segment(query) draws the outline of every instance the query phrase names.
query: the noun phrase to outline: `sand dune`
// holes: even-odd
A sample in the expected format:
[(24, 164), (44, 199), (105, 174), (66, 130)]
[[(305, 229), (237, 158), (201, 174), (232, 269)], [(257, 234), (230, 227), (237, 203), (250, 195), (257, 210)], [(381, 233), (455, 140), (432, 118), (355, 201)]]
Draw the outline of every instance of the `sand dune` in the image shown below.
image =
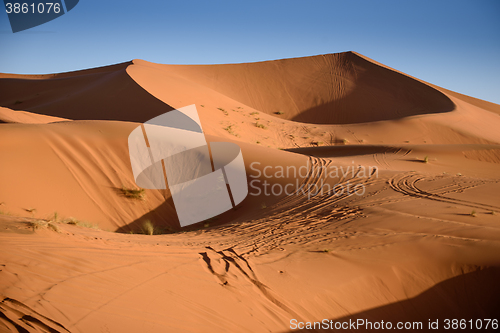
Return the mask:
[[(162, 65), (140, 60), (94, 69), (50, 75), (0, 75), (0, 331), (108, 332), (291, 332), (290, 320), (307, 321), (363, 319), (374, 321), (420, 321), (452, 319), (487, 319), (498, 315), (500, 248), (500, 133), (500, 106), (450, 91), (412, 77), (356, 53), (343, 53), (247, 64), (215, 65)], [(211, 219), (181, 230), (169, 190), (145, 190), (143, 199), (127, 197), (122, 189), (135, 187), (128, 151), (128, 134), (141, 123), (165, 112), (195, 103), (208, 142), (231, 141), (241, 147), (249, 182), (255, 180), (251, 193), (237, 208)], [(279, 188), (291, 183), (298, 192), (266, 195), (264, 181)], [(307, 170), (304, 174), (275, 175), (281, 166)], [(157, 235), (141, 235), (146, 220), (152, 221)], [(363, 193), (332, 191), (339, 186), (364, 189)], [(327, 188), (323, 193), (309, 190)]]

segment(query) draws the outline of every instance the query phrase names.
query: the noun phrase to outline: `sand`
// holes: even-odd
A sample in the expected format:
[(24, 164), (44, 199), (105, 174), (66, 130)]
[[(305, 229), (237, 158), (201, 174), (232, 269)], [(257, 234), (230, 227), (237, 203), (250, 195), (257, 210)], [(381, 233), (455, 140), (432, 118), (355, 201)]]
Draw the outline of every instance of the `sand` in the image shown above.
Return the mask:
[[(292, 323), (331, 320), (341, 322), (352, 320), (423, 322), (425, 332), (429, 321), (439, 320), (441, 330), (445, 319), (498, 319), (500, 262), (500, 106), (441, 88), (405, 74), (353, 52), (244, 64), (218, 65), (164, 65), (138, 60), (112, 66), (67, 73), (44, 75), (0, 74), (0, 298), (0, 331), (115, 332), (297, 332)], [(242, 150), (249, 181), (255, 181), (249, 195), (237, 208), (207, 221), (181, 229), (169, 190), (145, 190), (143, 199), (125, 197), (123, 188), (135, 188), (126, 141), (133, 128), (157, 115), (192, 104), (197, 108), (207, 140), (236, 142)], [(359, 192), (326, 192), (265, 195), (264, 180), (280, 189), (289, 184), (311, 189), (358, 186)], [(276, 172), (288, 165), (308, 172), (277, 177)], [(147, 219), (154, 225), (156, 235), (140, 234)]]

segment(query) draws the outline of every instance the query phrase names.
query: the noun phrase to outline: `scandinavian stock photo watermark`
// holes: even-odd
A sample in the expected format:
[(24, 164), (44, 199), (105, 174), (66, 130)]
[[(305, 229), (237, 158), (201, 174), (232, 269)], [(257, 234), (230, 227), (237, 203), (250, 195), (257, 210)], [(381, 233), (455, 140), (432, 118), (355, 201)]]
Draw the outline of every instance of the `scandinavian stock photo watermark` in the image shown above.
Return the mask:
[[(294, 165), (284, 166), (264, 166), (259, 162), (254, 162), (250, 164), (250, 170), (254, 171), (249, 176), (249, 195), (254, 196), (280, 196), (284, 194), (288, 196), (294, 195), (301, 196), (305, 196), (309, 199), (318, 196), (328, 195), (333, 196), (339, 196), (355, 194), (362, 197), (366, 192), (366, 188), (363, 180), (370, 178), (378, 178), (378, 166), (370, 166), (354, 165), (354, 161), (349, 165), (312, 165), (308, 160), (307, 164), (298, 167)], [(307, 178), (313, 180), (307, 183), (302, 180)], [(281, 180), (287, 180), (284, 184)]]

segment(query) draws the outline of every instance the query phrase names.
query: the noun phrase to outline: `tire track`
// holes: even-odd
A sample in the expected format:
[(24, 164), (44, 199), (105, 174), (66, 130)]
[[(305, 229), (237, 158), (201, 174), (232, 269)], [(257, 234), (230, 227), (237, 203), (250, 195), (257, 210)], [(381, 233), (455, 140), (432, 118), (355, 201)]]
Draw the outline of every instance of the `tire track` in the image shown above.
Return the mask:
[(459, 192), (469, 188), (475, 187), (482, 184), (478, 184), (467, 187), (462, 187), (458, 185), (458, 189), (453, 190), (448, 187), (442, 187), (440, 192), (434, 193), (423, 190), (417, 186), (418, 183), (426, 179), (424, 176), (412, 173), (410, 174), (399, 174), (391, 178), (389, 181), (391, 188), (395, 191), (411, 197), (421, 198), (430, 200), (443, 202), (451, 204), (455, 204), (475, 208), (489, 210), (500, 210), (500, 207), (491, 205), (485, 204), (464, 200), (447, 197), (442, 194), (453, 192)]

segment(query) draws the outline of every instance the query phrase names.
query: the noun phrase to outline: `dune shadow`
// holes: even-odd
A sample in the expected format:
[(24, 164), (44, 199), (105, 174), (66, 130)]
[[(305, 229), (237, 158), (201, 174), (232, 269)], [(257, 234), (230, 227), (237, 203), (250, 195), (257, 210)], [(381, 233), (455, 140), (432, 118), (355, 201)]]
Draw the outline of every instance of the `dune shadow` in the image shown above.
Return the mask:
[[(151, 222), (155, 229), (155, 234), (169, 234), (179, 232), (188, 232), (210, 229), (226, 226), (229, 222), (234, 222), (242, 215), (253, 209), (245, 200), (241, 203), (229, 210), (218, 215), (185, 227), (181, 227), (177, 214), (173, 200), (168, 191), (162, 189), (165, 200), (161, 205), (138, 218), (130, 223), (115, 230), (118, 233), (142, 233), (144, 224), (147, 221)], [(122, 195), (122, 188), (113, 188)], [(140, 199), (128, 198), (130, 200), (136, 200), (141, 201)]]
[(409, 149), (391, 146), (375, 145), (339, 145), (337, 146), (330, 146), (308, 147), (297, 148), (283, 149), (287, 151), (309, 156), (320, 157), (342, 157), (362, 155), (367, 155), (389, 153), (407, 152), (411, 150)]
[(409, 162), (424, 164), (425, 164), (429, 163), (425, 161), (426, 160), (420, 159), (416, 159), (416, 158), (414, 159), (402, 159), (402, 161)]
[[(317, 96), (317, 100), (324, 102), (303, 110), (300, 114), (290, 120), (306, 123), (327, 124), (352, 124), (401, 119), (410, 116), (449, 112), (455, 110), (455, 104), (445, 94), (430, 86), (410, 77), (368, 61), (354, 54), (350, 53), (347, 67), (352, 76), (342, 77), (341, 73), (336, 77), (331, 78), (331, 89), (330, 96)], [(339, 98), (332, 100), (332, 96), (343, 90), (348, 91)]]
[(139, 122), (144, 122), (161, 114), (174, 110), (174, 108), (153, 96), (129, 76), (125, 69), (130, 63), (117, 65), (77, 72), (59, 74), (55, 76), (41, 79), (17, 78), (0, 78), (0, 106), (16, 110), (22, 110), (47, 115), (78, 120), (113, 120)]
[[(500, 266), (494, 266), (464, 274), (454, 277), (439, 283), (418, 295), (403, 301), (393, 303), (340, 318), (333, 319), (331, 324), (328, 318), (328, 324), (335, 327), (335, 323), (354, 322), (361, 320), (368, 321), (372, 323), (384, 321), (386, 323), (391, 321), (394, 331), (398, 322), (422, 323), (422, 329), (414, 329), (409, 331), (430, 332), (454, 331), (451, 329), (445, 330), (445, 319), (465, 319), (468, 326), (471, 318), (474, 326), (479, 318), (483, 324), (482, 329), (477, 331), (495, 331), (490, 323), (489, 328), (485, 329), (485, 319), (498, 319), (500, 304)], [(373, 326), (361, 326), (357, 329), (348, 328), (337, 330), (347, 332), (355, 331), (370, 332), (381, 332)], [(287, 332), (314, 332), (333, 331), (316, 326), (316, 329), (291, 329)], [(429, 319), (432, 323), (438, 320), (439, 329), (428, 329)], [(462, 329), (459, 331), (476, 331), (475, 329)]]

